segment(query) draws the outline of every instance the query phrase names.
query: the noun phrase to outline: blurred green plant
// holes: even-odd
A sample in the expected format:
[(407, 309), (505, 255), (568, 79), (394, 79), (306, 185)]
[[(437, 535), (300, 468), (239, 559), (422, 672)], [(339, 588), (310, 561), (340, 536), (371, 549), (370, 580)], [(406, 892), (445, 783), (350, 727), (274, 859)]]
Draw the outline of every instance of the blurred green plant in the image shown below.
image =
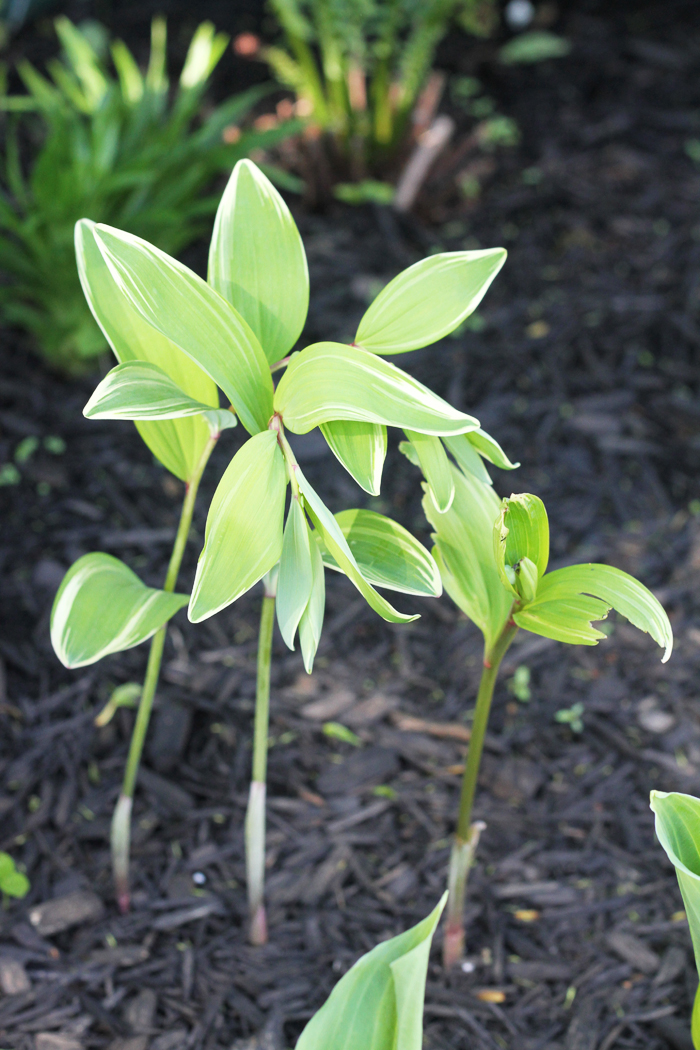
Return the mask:
[(510, 40), (500, 49), (499, 54), (500, 61), (506, 64), (533, 64), (555, 58), (567, 57), (571, 50), (571, 43), (567, 39), (545, 30), (532, 30)]
[(570, 708), (562, 709), (556, 711), (554, 717), (557, 722), (561, 724), (567, 724), (574, 733), (578, 734), (582, 733), (584, 728), (583, 717), (585, 708), (582, 702), (576, 702)]
[(20, 899), (26, 896), (30, 888), (30, 882), (26, 875), (17, 869), (14, 859), (8, 854), (0, 851), (0, 891), (3, 896), (3, 902), (6, 907), (8, 897)]
[[(71, 372), (85, 371), (107, 345), (84, 300), (75, 263), (72, 231), (80, 217), (114, 224), (146, 238), (168, 253), (176, 254), (209, 229), (221, 194), (211, 192), (216, 177), (253, 149), (271, 145), (300, 125), (292, 121), (266, 130), (242, 130), (238, 125), (269, 88), (257, 87), (227, 100), (200, 119), (204, 91), (230, 39), (205, 21), (194, 33), (176, 90), (171, 94), (166, 69), (166, 22), (160, 16), (152, 21), (150, 59), (145, 75), (122, 40), (109, 43), (105, 29), (95, 22), (78, 27), (64, 16), (54, 20), (63, 55), (47, 63), (48, 78), (25, 60), (16, 68), (29, 94), (9, 96), (3, 88), (0, 107), (8, 113), (5, 154), (0, 165), (0, 267), (7, 279), (0, 289), (0, 317), (30, 332), (37, 350), (53, 366)], [(110, 53), (116, 78), (108, 66)]]
[(285, 46), (264, 47), (260, 52), (280, 81), (296, 92), (298, 112), (331, 137), (336, 150), (358, 181), (379, 170), (406, 140), (414, 108), (428, 78), (438, 45), (454, 20), (471, 35), (486, 36), (494, 29), (498, 17), (496, 0), (271, 0), (271, 6), (284, 33)]

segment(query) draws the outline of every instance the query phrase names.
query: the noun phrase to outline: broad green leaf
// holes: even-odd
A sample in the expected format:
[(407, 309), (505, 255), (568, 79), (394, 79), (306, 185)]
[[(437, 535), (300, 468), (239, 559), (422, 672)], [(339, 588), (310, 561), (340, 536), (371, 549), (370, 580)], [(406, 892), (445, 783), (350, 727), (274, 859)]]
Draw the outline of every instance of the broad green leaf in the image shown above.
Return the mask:
[(492, 485), (492, 480), (485, 466), (481, 457), (469, 440), (469, 434), (459, 434), (461, 435), (444, 436), (443, 440), (446, 447), (454, 457), (461, 470), (472, 475), (485, 485)]
[(441, 441), (438, 437), (407, 430), (406, 435), (415, 450), (420, 466), (432, 493), (435, 504), (438, 510), (443, 513), (448, 510), (452, 503), (454, 496), (454, 484), (450, 464)]
[(87, 418), (116, 419), (169, 419), (197, 415), (212, 411), (212, 406), (189, 397), (159, 366), (146, 361), (128, 361), (113, 368), (98, 385), (82, 412)]
[[(584, 595), (571, 594), (567, 597), (537, 600), (532, 603), (525, 605), (523, 609), (513, 614), (513, 618), (518, 626), (533, 633), (559, 641), (571, 644), (596, 645), (606, 635), (592, 626), (591, 621), (601, 620), (606, 618), (610, 609), (609, 605), (597, 598)], [(550, 577), (545, 577), (544, 583)]]
[(15, 870), (3, 878), (0, 882), (0, 890), (9, 896), (15, 898), (20, 899), (26, 896), (30, 888), (30, 881), (24, 873)]
[[(218, 406), (218, 393), (213, 380), (172, 342), (144, 321), (134, 308), (112, 276), (96, 243), (94, 233), (95, 224), (83, 218), (75, 226), (75, 243), (78, 272), (89, 307), (119, 362), (146, 360), (160, 367), (189, 397), (213, 407)], [(136, 426), (146, 444), (163, 465), (184, 482), (192, 477), (210, 436), (208, 426), (200, 416), (154, 422), (138, 421)]]
[(468, 436), (468, 440), (479, 453), (482, 456), (501, 469), (506, 470), (516, 469), (521, 465), (518, 463), (513, 463), (506, 455), (501, 447), (495, 439), (481, 428), (470, 432)]
[(478, 420), (458, 411), (412, 377), (395, 366), (362, 349), (337, 343), (325, 342), (315, 344), (294, 355), (275, 392), (274, 401), (275, 410), (283, 416), (285, 426), (295, 433), (306, 433), (318, 425), (335, 420), (353, 420), (361, 422), (390, 425), (434, 435), (461, 433), (478, 428)]
[(402, 353), (434, 343), (456, 329), (478, 306), (505, 261), (507, 253), (505, 249), (495, 248), (486, 250), (442, 253), (423, 259), (402, 272), (382, 290), (363, 316), (355, 337), (355, 344), (378, 354)]
[(98, 223), (94, 229), (96, 242), (113, 277), (133, 307), (149, 325), (157, 330), (196, 362), (227, 395), (243, 424), (252, 435), (264, 430), (272, 415), (272, 381), (268, 363), (256, 337), (246, 322), (228, 302), (188, 268), (144, 240), (126, 232)]
[[(658, 839), (675, 869), (688, 921), (695, 956), (696, 968), (700, 973), (700, 800), (690, 795), (675, 792), (669, 793), (651, 790), (650, 805), (655, 815), (655, 830)], [(692, 1012), (691, 1033), (693, 1044), (696, 1049), (700, 1046), (700, 987), (696, 993)]]
[(208, 282), (234, 306), (256, 335), (270, 365), (287, 355), (300, 335), (307, 315), (309, 298), (309, 282), (306, 258), (300, 234), (286, 204), (276, 189), (255, 164), (246, 159), (238, 162), (234, 168), (218, 208), (209, 254)]
[(291, 501), (284, 533), (277, 588), (276, 613), (281, 634), (289, 649), (294, 650), (294, 638), (301, 618), (311, 595), (313, 580), (313, 570), (311, 558), (311, 541), (305, 516), (298, 499), (293, 497)]
[(423, 1008), (429, 956), (432, 939), (446, 901), (446, 893), (431, 914), (410, 930), (379, 945), (358, 960), (336, 986), (326, 1002), (306, 1026), (296, 1046), (296, 1050), (421, 1050), (423, 1043)]
[(494, 527), (494, 554), (503, 585), (510, 587), (516, 596), (523, 597), (518, 586), (518, 566), (522, 558), (528, 557), (536, 567), (540, 578), (546, 572), (549, 556), (549, 528), (546, 510), (543, 503), (538, 497), (527, 493), (514, 495), (502, 501), (501, 513)]
[[(369, 510), (351, 509), (336, 514), (335, 519), (364, 578), (372, 585), (404, 593), (436, 597), (442, 593), (442, 587), (439, 572), (432, 556), (407, 530), (390, 518)], [(333, 556), (323, 546), (322, 551), (324, 563), (329, 568), (342, 571)]]
[(351, 551), (338, 523), (304, 476), (300, 468), (297, 468), (296, 475), (300, 490), (304, 498), (306, 511), (319, 531), (326, 549), (333, 558), (341, 571), (345, 573), (360, 592), (372, 609), (389, 622), (411, 622), (419, 616), (402, 614), (396, 610), (381, 596), (374, 589), (364, 577)]
[(311, 593), (306, 607), (299, 623), (299, 638), (306, 672), (311, 674), (315, 656), (320, 640), (323, 624), (325, 609), (325, 579), (324, 566), (319, 545), (313, 541), (310, 549), (313, 576)]
[(493, 528), (500, 509), (500, 502), (492, 488), (481, 483), (471, 474), (465, 474), (453, 467), (455, 494), (452, 506), (445, 514), (439, 512), (428, 489), (423, 500), (424, 513), (435, 530), (433, 537), (435, 543), (434, 556), (440, 570), (444, 586), (455, 603), (482, 630), (487, 648), (492, 646), (507, 620), (513, 599), (512, 593), (503, 586), (498, 573), (493, 550)]
[(665, 650), (662, 661), (666, 662), (670, 656), (673, 645), (672, 629), (667, 615), (661, 604), (647, 588), (633, 577), (617, 568), (602, 564), (591, 563), (564, 567), (548, 574), (540, 581), (535, 602), (527, 608), (528, 613), (542, 601), (566, 599), (576, 595), (591, 595), (601, 600), (626, 618), (635, 626), (647, 633)]
[(277, 443), (277, 433), (266, 430), (248, 440), (232, 459), (217, 488), (208, 512), (204, 547), (199, 558), (188, 614), (190, 622), (200, 622), (233, 602), (263, 577), (279, 559), (282, 551), (284, 502), (287, 481), (283, 455)]
[(89, 553), (78, 559), (65, 575), (53, 604), (50, 629), (52, 645), (59, 659), (66, 667), (75, 668), (94, 663), (107, 655), (131, 648), (148, 639), (171, 617), (188, 602), (188, 596), (149, 588), (120, 560), (104, 553)]
[(372, 495), (379, 495), (382, 471), (387, 450), (387, 436), (386, 427), (380, 424), (340, 420), (320, 424), (320, 429), (333, 453), (360, 486)]

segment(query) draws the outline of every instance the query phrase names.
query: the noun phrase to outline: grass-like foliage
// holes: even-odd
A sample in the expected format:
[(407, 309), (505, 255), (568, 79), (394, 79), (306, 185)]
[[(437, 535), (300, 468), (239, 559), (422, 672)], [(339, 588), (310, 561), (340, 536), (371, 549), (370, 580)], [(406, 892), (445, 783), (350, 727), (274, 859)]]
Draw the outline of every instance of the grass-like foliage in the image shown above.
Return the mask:
[(241, 130), (237, 127), (266, 89), (260, 87), (231, 98), (200, 119), (202, 100), (212, 72), (227, 46), (228, 38), (205, 21), (194, 34), (177, 86), (171, 91), (166, 71), (166, 23), (162, 17), (153, 20), (149, 65), (144, 74), (123, 41), (108, 42), (104, 28), (93, 22), (79, 28), (63, 16), (54, 21), (63, 55), (47, 64), (47, 77), (25, 60), (17, 67), (28, 94), (0, 97), (0, 107), (8, 113), (5, 155), (0, 164), (0, 267), (7, 279), (0, 290), (1, 319), (30, 332), (36, 348), (53, 367), (80, 372), (107, 346), (81, 291), (74, 260), (73, 227), (81, 217), (112, 224), (143, 237), (173, 255), (208, 229), (220, 196), (212, 192), (213, 180), (256, 146), (270, 145), (296, 126), (290, 123), (269, 131)]
[[(292, 649), (298, 637), (306, 671), (311, 672), (322, 629), (325, 604), (324, 568), (345, 573), (375, 612), (391, 623), (409, 623), (416, 615), (397, 610), (377, 588), (417, 596), (438, 596), (442, 588), (436, 560), (401, 526), (380, 514), (355, 508), (333, 515), (300, 469), (289, 437), (319, 427), (337, 459), (367, 492), (378, 494), (387, 446), (387, 426), (399, 427), (421, 453), (432, 478), (446, 469), (440, 436), (491, 456), (498, 447), (471, 416), (457, 410), (384, 357), (431, 344), (457, 327), (477, 306), (506, 258), (503, 249), (438, 254), (415, 264), (386, 286), (363, 316), (352, 345), (323, 341), (291, 354), (305, 323), (309, 298), (308, 270), (302, 240), (284, 200), (254, 163), (238, 162), (218, 208), (210, 250), (207, 282), (140, 237), (84, 219), (75, 227), (78, 268), (88, 305), (119, 362), (100, 383), (83, 411), (90, 418), (133, 420), (152, 453), (187, 486), (180, 522), (163, 588), (148, 587), (121, 561), (98, 551), (81, 557), (68, 572), (56, 596), (50, 629), (54, 650), (67, 667), (80, 667), (153, 638), (123, 785), (112, 825), (113, 860), (119, 904), (128, 908), (128, 854), (133, 791), (159, 674), (168, 619), (185, 604), (193, 624), (215, 615), (263, 579), (251, 790), (246, 826), (247, 867), (252, 941), (266, 940), (264, 900), (265, 804), (271, 645), (275, 613), (284, 642)], [(240, 422), (248, 435), (221, 478), (209, 508), (204, 542), (190, 594), (175, 592), (201, 474), (222, 431)], [(219, 390), (224, 391), (229, 407), (219, 408)], [(272, 376), (284, 371), (275, 389)]]
[[(592, 625), (614, 609), (664, 648), (664, 661), (669, 658), (674, 638), (667, 615), (654, 595), (630, 575), (605, 564), (570, 565), (547, 573), (549, 558), (549, 523), (543, 502), (532, 494), (517, 494), (500, 502), (473, 444), (484, 439), (474, 433), (441, 439), (456, 461), (451, 464), (440, 440), (436, 439), (429, 459), (421, 448), (425, 439), (402, 446), (409, 458), (421, 468), (426, 479), (423, 509), (433, 529), (434, 553), (447, 594), (484, 634), (484, 658), (461, 794), (459, 815), (450, 864), (448, 913), (444, 950), (445, 966), (451, 966), (462, 956), (464, 943), (463, 908), (468, 874), (483, 824), (471, 820), (483, 744), (494, 688), (501, 661), (519, 629), (571, 644), (594, 645), (607, 636)], [(514, 469), (497, 445), (475, 445), (480, 454), (501, 468)]]
[(404, 141), (414, 105), (431, 69), (437, 47), (454, 19), (473, 34), (486, 35), (493, 28), (497, 15), (494, 0), (271, 0), (271, 6), (283, 30), (285, 46), (265, 47), (263, 54), (280, 81), (295, 91), (311, 121), (333, 138), (337, 149), (349, 165), (356, 178), (378, 170)]

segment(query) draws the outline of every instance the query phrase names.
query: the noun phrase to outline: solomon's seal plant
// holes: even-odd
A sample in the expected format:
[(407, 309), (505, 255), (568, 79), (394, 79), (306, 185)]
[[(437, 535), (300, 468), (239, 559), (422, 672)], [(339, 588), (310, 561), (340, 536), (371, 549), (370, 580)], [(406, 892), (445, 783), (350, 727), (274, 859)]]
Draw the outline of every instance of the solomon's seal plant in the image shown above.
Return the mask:
[(435, 478), (421, 454), (420, 443), (401, 446), (410, 459), (421, 467), (426, 478), (423, 509), (433, 529), (434, 553), (446, 592), (482, 632), (484, 639), (483, 666), (462, 785), (457, 826), (450, 862), (447, 919), (444, 947), (445, 966), (451, 966), (462, 957), (464, 944), (463, 913), (467, 879), (483, 824), (471, 818), (484, 738), (500, 663), (519, 629), (571, 644), (594, 645), (606, 635), (591, 625), (614, 609), (664, 647), (664, 662), (670, 656), (673, 640), (669, 619), (657, 599), (641, 583), (619, 569), (603, 564), (572, 565), (547, 573), (549, 557), (549, 524), (544, 504), (536, 495), (518, 494), (499, 502), (482, 462), (472, 447), (500, 467), (513, 468), (493, 442), (487, 444), (475, 433), (443, 439), (458, 464), (449, 463), (443, 450), (443, 468)]
[[(478, 448), (494, 446), (472, 417), (457, 410), (381, 356), (425, 346), (457, 327), (477, 306), (505, 258), (502, 249), (437, 255), (409, 267), (383, 290), (362, 319), (353, 345), (322, 341), (290, 355), (305, 322), (309, 292), (306, 260), (301, 238), (284, 201), (262, 173), (247, 160), (235, 167), (216, 216), (207, 281), (133, 234), (82, 219), (75, 228), (78, 266), (87, 302), (119, 362), (100, 383), (83, 411), (90, 418), (133, 420), (155, 457), (187, 484), (180, 523), (162, 590), (148, 587), (122, 562), (101, 552), (84, 555), (68, 572), (55, 599), (51, 629), (54, 649), (66, 667), (78, 667), (153, 638), (123, 784), (112, 825), (112, 852), (118, 900), (128, 908), (129, 831), (134, 787), (158, 679), (168, 618), (187, 604), (190, 621), (197, 623), (224, 609), (262, 579), (264, 588), (260, 626), (252, 779), (246, 826), (247, 869), (252, 941), (267, 939), (264, 903), (264, 825), (271, 645), (275, 611), (284, 641), (293, 648), (297, 633), (306, 669), (311, 671), (321, 632), (325, 605), (324, 566), (347, 575), (369, 604), (383, 619), (400, 624), (416, 618), (395, 609), (376, 587), (418, 596), (441, 593), (440, 574), (433, 558), (402, 526), (375, 512), (349, 509), (333, 516), (299, 467), (288, 434), (304, 434), (318, 425), (335, 455), (365, 490), (377, 494), (387, 447), (387, 425), (401, 428), (415, 442), (430, 477), (440, 480), (444, 473), (440, 436)], [(249, 435), (223, 474), (209, 508), (204, 539), (191, 594), (175, 592), (200, 478), (221, 432), (239, 421)], [(452, 493), (440, 491), (441, 506), (449, 506)], [(219, 387), (231, 406), (219, 408)], [(272, 375), (285, 370), (275, 390)]]
[[(689, 925), (697, 969), (700, 973), (700, 799), (686, 794), (674, 792), (669, 793), (653, 790), (650, 796), (650, 806), (655, 815), (655, 827), (657, 838), (675, 869)], [(700, 987), (696, 992), (692, 1011), (691, 1032), (694, 1048), (700, 1050)]]

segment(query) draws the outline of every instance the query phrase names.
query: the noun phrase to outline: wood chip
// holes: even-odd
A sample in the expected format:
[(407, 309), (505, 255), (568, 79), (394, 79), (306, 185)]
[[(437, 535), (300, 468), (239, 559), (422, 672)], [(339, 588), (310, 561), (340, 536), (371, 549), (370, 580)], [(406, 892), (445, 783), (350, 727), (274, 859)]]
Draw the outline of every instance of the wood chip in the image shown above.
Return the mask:
[(388, 696), (382, 693), (377, 693), (356, 704), (344, 713), (342, 720), (344, 724), (356, 728), (368, 725), (378, 721), (397, 708), (400, 702), (398, 697)]
[(25, 969), (21, 962), (10, 958), (4, 957), (0, 959), (0, 987), (5, 995), (15, 995), (27, 992), (31, 987), (31, 983), (28, 977)]
[(329, 693), (321, 699), (314, 701), (303, 706), (300, 713), (304, 718), (314, 721), (326, 721), (337, 717), (355, 704), (356, 697), (354, 693), (344, 688), (338, 688)]
[(658, 970), (660, 963), (660, 957), (638, 938), (634, 935), (618, 931), (614, 931), (605, 938), (608, 946), (620, 957), (636, 969), (646, 974), (652, 974)]
[(35, 1050), (83, 1050), (83, 1043), (72, 1035), (50, 1032), (39, 1032), (35, 1037)]
[(428, 721), (398, 711), (390, 718), (398, 729), (404, 732), (426, 733), (432, 736), (457, 740), (465, 742), (470, 741), (471, 731), (467, 726), (460, 723), (443, 723)]
[(77, 891), (62, 897), (47, 901), (31, 909), (29, 913), (29, 921), (38, 933), (44, 936), (52, 935), (84, 922), (95, 921), (102, 917), (104, 906), (102, 900), (95, 894), (90, 891)]

